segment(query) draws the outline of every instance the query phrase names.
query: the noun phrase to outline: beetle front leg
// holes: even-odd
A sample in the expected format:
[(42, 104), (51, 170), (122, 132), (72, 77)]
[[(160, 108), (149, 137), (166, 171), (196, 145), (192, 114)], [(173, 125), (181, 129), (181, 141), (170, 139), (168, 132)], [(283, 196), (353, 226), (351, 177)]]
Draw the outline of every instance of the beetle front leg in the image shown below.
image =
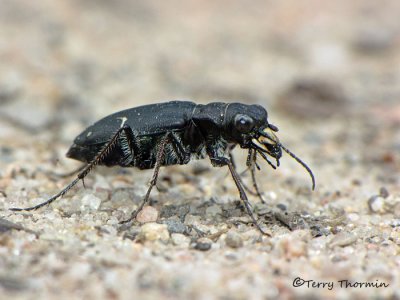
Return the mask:
[(239, 176), (236, 171), (231, 161), (229, 161), (228, 164), (229, 169), (239, 192), (241, 200), (242, 200), (247, 211), (247, 212), (251, 219), (253, 223), (260, 232), (265, 235), (270, 236), (270, 234), (262, 229), (258, 223), (255, 217), (248, 199)]
[(236, 171), (234, 166), (232, 162), (229, 158), (221, 156), (216, 156), (219, 150), (215, 147), (211, 147), (207, 146), (207, 151), (210, 157), (211, 162), (213, 166), (218, 167), (224, 166), (228, 166), (232, 177), (239, 192), (240, 198), (243, 202), (247, 212), (251, 219), (253, 223), (256, 227), (262, 234), (270, 236), (270, 234), (263, 230), (257, 222), (257, 221), (252, 210), (251, 205), (248, 199), (242, 184), (240, 177)]
[(214, 138), (209, 138), (209, 141), (206, 142), (206, 151), (210, 159), (211, 164), (215, 167), (220, 167), (228, 165), (230, 161), (230, 159), (224, 155), (228, 155), (227, 154), (224, 146), (223, 148), (218, 142), (218, 139)]
[(250, 148), (247, 160), (247, 165), (250, 169), (252, 182), (253, 184), (253, 188), (255, 189), (255, 193), (259, 198), (264, 205), (266, 202), (264, 199), (260, 190), (257, 183), (255, 174), (256, 170), (256, 167), (259, 171), (260, 169), (256, 161), (257, 157), (257, 153), (255, 150), (251, 149)]
[[(242, 180), (242, 184), (245, 191), (252, 195), (257, 196), (259, 197), (262, 203), (266, 203), (262, 196), (255, 178), (255, 171), (256, 167), (259, 171), (261, 169), (260, 168), (256, 162), (256, 154), (251, 148), (248, 153), (247, 159), (246, 163), (247, 169), (240, 173), (239, 172), (239, 176), (242, 178), (243, 174), (250, 170), (253, 187), (255, 191), (251, 190)], [(235, 169), (236, 170), (237, 170), (237, 166), (236, 166), (232, 152), (232, 151), (234, 147), (230, 147), (228, 150), (229, 159), (230, 159)]]

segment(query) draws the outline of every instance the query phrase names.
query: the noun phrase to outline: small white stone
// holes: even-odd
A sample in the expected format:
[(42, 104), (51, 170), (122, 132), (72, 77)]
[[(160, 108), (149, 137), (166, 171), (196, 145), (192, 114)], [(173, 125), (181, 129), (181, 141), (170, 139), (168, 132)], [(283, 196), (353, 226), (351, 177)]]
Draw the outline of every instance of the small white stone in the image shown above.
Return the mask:
[(137, 237), (137, 240), (142, 242), (145, 241), (153, 241), (157, 240), (168, 241), (169, 237), (169, 233), (167, 227), (168, 226), (164, 224), (152, 223), (145, 223), (141, 228), (139, 233)]
[(338, 246), (341, 247), (348, 246), (356, 242), (358, 238), (356, 235), (350, 232), (341, 232), (337, 234), (330, 240), (328, 247), (332, 249)]
[(359, 220), (360, 218), (359, 214), (357, 213), (349, 213), (347, 216), (347, 217), (350, 221), (355, 222)]
[(91, 267), (88, 263), (84, 262), (77, 262), (72, 265), (68, 271), (69, 275), (75, 280), (83, 279), (87, 278), (88, 275), (91, 269)]
[(189, 238), (182, 234), (178, 233), (172, 233), (171, 236), (172, 243), (176, 246), (185, 246), (185, 247), (189, 246), (190, 240)]
[(243, 240), (241, 236), (237, 232), (233, 231), (229, 231), (226, 236), (225, 241), (226, 245), (232, 248), (239, 248), (243, 246)]
[(368, 201), (368, 205), (371, 212), (376, 213), (384, 213), (385, 209), (385, 201), (383, 197), (379, 196), (372, 196)]
[(98, 210), (101, 204), (101, 199), (100, 199), (92, 194), (88, 194), (84, 196), (81, 201), (81, 209), (83, 210), (87, 209), (92, 210)]

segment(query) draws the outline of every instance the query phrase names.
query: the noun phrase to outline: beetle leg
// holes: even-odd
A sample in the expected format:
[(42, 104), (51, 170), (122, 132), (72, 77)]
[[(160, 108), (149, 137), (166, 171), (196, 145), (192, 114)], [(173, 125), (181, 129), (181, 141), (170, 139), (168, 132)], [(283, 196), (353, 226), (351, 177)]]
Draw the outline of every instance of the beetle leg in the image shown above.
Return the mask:
[(130, 130), (129, 126), (125, 125), (125, 126), (119, 129), (110, 140), (100, 151), (93, 160), (84, 167), (73, 181), (58, 193), (53, 196), (47, 200), (34, 206), (25, 208), (10, 208), (10, 210), (15, 211), (28, 211), (35, 210), (44, 206), (48, 205), (57, 199), (63, 196), (73, 187), (81, 180), (83, 180), (94, 167), (105, 159), (112, 149), (115, 147), (122, 132)]
[(231, 161), (233, 166), (235, 169), (235, 170), (237, 169), (237, 165), (234, 159), (232, 152), (236, 145), (234, 144), (229, 144), (227, 148), (227, 152), (229, 156), (230, 161)]
[(235, 169), (231, 161), (227, 160), (229, 161), (227, 163), (233, 179), (236, 185), (240, 195), (240, 197), (243, 202), (248, 214), (250, 217), (253, 223), (260, 232), (265, 235), (270, 236), (270, 234), (262, 229), (258, 223), (251, 208), (251, 206), (249, 202), (246, 194), (242, 185), (240, 178)]
[(179, 163), (183, 165), (183, 164), (187, 164), (190, 160), (191, 154), (186, 151), (182, 146), (182, 143), (177, 136), (176, 133), (173, 132), (170, 134), (172, 146), (174, 150), (175, 153), (179, 159)]
[[(260, 168), (259, 167), (256, 162), (256, 153), (252, 150), (254, 149), (249, 149), (248, 155), (246, 161), (246, 165), (248, 168), (241, 173), (239, 175), (240, 178), (246, 171), (250, 170), (251, 174), (252, 181), (253, 187), (255, 191), (251, 190), (242, 180), (242, 185), (245, 191), (252, 195), (257, 196), (259, 197), (262, 203), (266, 203), (265, 202), (259, 189), (255, 177), (255, 172), (256, 166), (258, 170)], [(234, 147), (230, 147), (228, 150), (228, 154), (234, 168), (237, 170), (236, 165), (233, 158), (232, 151)]]
[[(122, 132), (121, 133), (119, 141), (119, 146), (120, 146), (123, 153), (123, 156), (119, 162), (119, 165), (125, 167), (131, 166), (134, 162), (134, 155), (139, 152), (137, 142), (137, 137), (135, 133), (129, 126), (130, 130), (126, 130)], [(124, 127), (128, 127), (128, 125), (124, 125)]]
[(171, 133), (167, 133), (161, 140), (158, 147), (157, 152), (156, 163), (155, 163), (153, 175), (149, 186), (145, 196), (144, 197), (138, 208), (133, 212), (129, 218), (120, 222), (120, 224), (128, 223), (135, 219), (140, 211), (142, 210), (144, 206), (148, 201), (152, 188), (156, 185), (160, 168), (164, 159), (165, 155), (165, 150), (166, 146), (170, 140)]
[(263, 230), (257, 222), (246, 194), (241, 181), (240, 177), (236, 171), (234, 166), (232, 162), (229, 158), (222, 156), (217, 156), (221, 151), (213, 144), (207, 144), (206, 146), (207, 152), (210, 158), (210, 160), (213, 166), (216, 167), (228, 166), (232, 177), (239, 192), (240, 198), (243, 202), (247, 212), (251, 219), (253, 223), (256, 227), (261, 233), (269, 236), (270, 234)]
[(255, 150), (251, 149), (249, 150), (250, 162), (250, 166), (249, 164), (250, 169), (253, 187), (255, 191), (255, 193), (259, 198), (264, 205), (266, 202), (263, 197), (258, 186), (255, 175), (255, 171), (257, 166), (256, 157), (257, 159), (257, 153)]

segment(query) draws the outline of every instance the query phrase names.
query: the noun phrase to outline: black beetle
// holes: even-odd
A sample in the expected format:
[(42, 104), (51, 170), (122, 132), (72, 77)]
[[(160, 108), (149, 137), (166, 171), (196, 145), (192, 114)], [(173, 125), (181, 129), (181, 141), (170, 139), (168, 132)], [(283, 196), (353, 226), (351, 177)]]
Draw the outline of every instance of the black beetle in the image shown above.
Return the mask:
[[(131, 217), (123, 223), (133, 220), (148, 200), (151, 190), (156, 183), (160, 167), (169, 165), (186, 164), (192, 159), (202, 159), (208, 156), (213, 166), (218, 167), (227, 165), (238, 189), (241, 198), (250, 217), (259, 230), (264, 233), (256, 221), (240, 178), (232, 162), (231, 151), (235, 145), (248, 150), (247, 165), (252, 173), (253, 184), (256, 189), (256, 193), (261, 196), (255, 181), (254, 170), (259, 167), (256, 161), (258, 154), (274, 168), (279, 165), (279, 160), (282, 154), (282, 149), (299, 162), (310, 174), (312, 181), (312, 188), (315, 188), (315, 179), (309, 167), (290, 151), (282, 145), (275, 134), (279, 129), (268, 122), (268, 113), (261, 105), (248, 105), (240, 103), (231, 103), (215, 102), (204, 105), (186, 101), (172, 101), (164, 103), (146, 105), (121, 111), (110, 115), (100, 120), (85, 130), (77, 137), (66, 156), (86, 163), (73, 181), (61, 191), (46, 201), (35, 206), (26, 208), (11, 208), (15, 211), (33, 210), (49, 204), (66, 193), (89, 173), (95, 165), (134, 167), (141, 169), (154, 169), (153, 176), (146, 194), (138, 209), (132, 213)], [(276, 166), (269, 161), (268, 156), (274, 158), (277, 162)]]

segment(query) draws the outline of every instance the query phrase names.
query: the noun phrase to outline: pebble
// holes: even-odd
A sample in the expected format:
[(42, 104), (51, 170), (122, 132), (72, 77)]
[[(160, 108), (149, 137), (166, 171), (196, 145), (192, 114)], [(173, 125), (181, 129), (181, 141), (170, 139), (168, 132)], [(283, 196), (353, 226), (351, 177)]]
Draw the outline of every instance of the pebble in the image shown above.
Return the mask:
[(126, 190), (116, 190), (111, 194), (111, 198), (110, 202), (114, 204), (112, 205), (120, 205), (118, 206), (125, 205), (130, 205), (132, 204), (131, 197), (130, 193)]
[(138, 214), (136, 218), (136, 219), (138, 222), (144, 224), (142, 223), (156, 222), (158, 218), (159, 214), (158, 210), (151, 206), (145, 206)]
[(282, 203), (279, 203), (275, 206), (282, 211), (287, 211), (287, 206), (286, 205)]
[(358, 237), (354, 234), (349, 232), (341, 232), (337, 234), (330, 240), (330, 241), (328, 245), (331, 249), (337, 246), (343, 247), (346, 246), (350, 245), (357, 241)]
[(354, 39), (353, 44), (354, 49), (362, 53), (371, 55), (372, 54), (381, 54), (382, 52), (387, 50), (393, 46), (396, 35), (388, 30), (381, 28), (377, 28), (378, 26), (374, 26), (371, 28), (365, 28), (361, 31), (356, 34), (356, 38)]
[(400, 219), (395, 219), (390, 222), (390, 226), (395, 227), (400, 227)]
[(87, 194), (85, 195), (84, 195), (81, 201), (81, 208), (82, 210), (86, 209), (93, 210), (98, 210), (101, 204), (101, 199), (92, 194)]
[(110, 192), (111, 191), (106, 189), (100, 188), (96, 188), (95, 191), (94, 195), (99, 198), (102, 202), (107, 201), (109, 198)]
[(176, 246), (183, 246), (187, 247), (188, 246), (190, 242), (190, 238), (189, 238), (182, 234), (178, 233), (172, 233), (171, 236), (172, 243)]
[(164, 241), (168, 241), (169, 238), (169, 234), (167, 229), (167, 225), (163, 224), (153, 223), (146, 223), (142, 226), (141, 226), (140, 230), (137, 236), (137, 241), (141, 242), (150, 241), (154, 241), (159, 240)]
[(386, 240), (382, 242), (379, 249), (380, 249), (380, 252), (390, 257), (395, 256), (398, 254), (398, 246), (393, 242), (389, 240)]
[(206, 251), (210, 250), (212, 245), (212, 241), (210, 239), (206, 238), (201, 238), (197, 240), (193, 247), (194, 249), (202, 251)]
[(229, 231), (226, 236), (225, 241), (226, 245), (232, 248), (239, 248), (243, 246), (243, 240), (241, 236), (241, 235), (234, 231)]
[(374, 195), (376, 196), (372, 196), (368, 201), (368, 206), (371, 212), (374, 213), (384, 213), (385, 209), (385, 202), (383, 197), (382, 196)]
[(69, 266), (68, 273), (68, 275), (77, 280), (84, 280), (89, 274), (91, 270), (91, 267), (89, 263), (84, 261), (82, 262), (76, 262)]
[(218, 205), (213, 205), (209, 207), (207, 207), (206, 211), (206, 215), (213, 216), (221, 215), (222, 214), (222, 210), (220, 206)]
[(384, 197), (382, 198), (387, 198), (389, 196), (389, 192), (385, 187), (381, 187), (380, 190), (380, 196)]
[(357, 213), (349, 213), (347, 216), (348, 220), (352, 222), (356, 222), (360, 219), (360, 215)]
[(283, 237), (281, 240), (278, 241), (277, 246), (276, 248), (279, 254), (284, 256), (287, 258), (299, 257), (306, 256), (307, 254), (307, 246), (306, 242), (292, 235), (291, 235)]
[(185, 220), (186, 215), (190, 212), (190, 205), (185, 204), (183, 205), (166, 205), (162, 207), (160, 215), (163, 218), (169, 218), (174, 216), (178, 216), (182, 221)]
[(167, 225), (168, 230), (171, 234), (173, 233), (177, 233), (182, 234), (186, 232), (187, 232), (187, 226), (183, 224), (180, 220), (174, 219), (168, 219), (163, 222), (163, 223)]

